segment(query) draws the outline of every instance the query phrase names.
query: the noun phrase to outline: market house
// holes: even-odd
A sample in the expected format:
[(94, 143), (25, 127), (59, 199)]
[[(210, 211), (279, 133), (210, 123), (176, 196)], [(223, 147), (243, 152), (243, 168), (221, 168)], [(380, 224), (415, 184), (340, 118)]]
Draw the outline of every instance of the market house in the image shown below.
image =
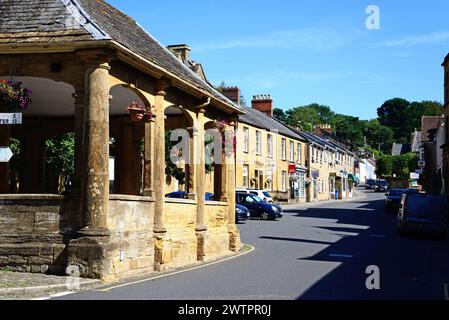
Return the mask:
[[(0, 4), (0, 79), (21, 82), (21, 86), (32, 90), (31, 103), (22, 112), (22, 125), (0, 125), (0, 145), (8, 146), (13, 138), (20, 142), (20, 174), (16, 181), (11, 177), (9, 163), (0, 163), (0, 266), (23, 272), (63, 273), (67, 270), (78, 270), (81, 276), (110, 280), (154, 270), (161, 271), (227, 255), (240, 249), (239, 232), (235, 224), (235, 154), (224, 154), (223, 164), (214, 166), (214, 201), (205, 201), (205, 179), (204, 140), (205, 130), (218, 120), (233, 129), (242, 110), (183, 65), (178, 59), (138, 25), (134, 20), (103, 1), (89, 0), (2, 0)], [(190, 163), (185, 165), (187, 199), (166, 199), (164, 187), (166, 183), (165, 164), (165, 131), (184, 127), (190, 134)], [(75, 133), (74, 175), (70, 193), (49, 192), (45, 170), (45, 140), (68, 133)], [(141, 106), (145, 117), (126, 113), (126, 106)], [(112, 187), (110, 167), (111, 140), (114, 145), (114, 183)], [(2, 113), (11, 111), (9, 103), (1, 102)], [(143, 140), (143, 157), (140, 147)]]

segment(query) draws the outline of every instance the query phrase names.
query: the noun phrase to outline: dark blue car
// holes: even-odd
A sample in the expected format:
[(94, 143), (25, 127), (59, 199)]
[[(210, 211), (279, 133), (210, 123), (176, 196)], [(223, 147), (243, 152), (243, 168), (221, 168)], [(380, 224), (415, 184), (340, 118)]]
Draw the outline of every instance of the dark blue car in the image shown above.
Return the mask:
[(386, 198), (385, 202), (387, 210), (391, 211), (400, 209), (399, 208), (399, 206), (402, 200), (403, 194), (408, 190), (404, 189), (393, 189), (386, 193)]
[[(166, 198), (185, 199), (187, 199), (188, 194), (185, 192), (177, 191), (179, 192), (173, 192), (165, 195)], [(213, 201), (214, 199), (214, 194), (210, 193), (206, 193), (205, 198), (206, 201)]]
[(241, 205), (245, 207), (249, 210), (251, 217), (255, 217), (260, 218), (263, 220), (275, 220), (283, 217), (283, 211), (282, 207), (264, 202), (261, 198), (252, 194), (246, 193), (236, 193), (236, 202)]
[(242, 205), (236, 204), (236, 210), (235, 208), (236, 218), (236, 223), (249, 220), (250, 216), (250, 213), (248, 209)]

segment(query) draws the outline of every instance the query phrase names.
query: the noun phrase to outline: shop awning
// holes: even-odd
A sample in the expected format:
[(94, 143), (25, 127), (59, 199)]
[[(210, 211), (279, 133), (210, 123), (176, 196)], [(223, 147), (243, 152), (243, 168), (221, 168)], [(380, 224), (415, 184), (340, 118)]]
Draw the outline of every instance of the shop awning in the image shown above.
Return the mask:
[(351, 174), (348, 174), (348, 179), (353, 181), (357, 183), (359, 182), (359, 178), (358, 177)]

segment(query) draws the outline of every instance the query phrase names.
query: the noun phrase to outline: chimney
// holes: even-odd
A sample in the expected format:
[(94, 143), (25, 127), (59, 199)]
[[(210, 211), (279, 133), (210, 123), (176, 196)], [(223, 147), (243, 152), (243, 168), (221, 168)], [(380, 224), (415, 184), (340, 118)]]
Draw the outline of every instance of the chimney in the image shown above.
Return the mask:
[(174, 53), (175, 57), (176, 55), (180, 61), (181, 62), (186, 63), (184, 62), (190, 61), (190, 51), (191, 51), (190, 47), (186, 44), (182, 44), (178, 45), (171, 45), (167, 47), (170, 51)]
[(273, 117), (273, 101), (271, 95), (257, 95), (253, 96), (252, 104), (252, 108), (260, 111), (264, 113), (270, 117)]
[(314, 126), (314, 133), (320, 136), (323, 136), (323, 133), (328, 133), (332, 134), (333, 133), (332, 126), (329, 124), (319, 124)]
[(237, 87), (226, 87), (222, 89), (222, 94), (227, 98), (239, 106), (240, 106), (240, 102), (241, 92), (239, 88)]

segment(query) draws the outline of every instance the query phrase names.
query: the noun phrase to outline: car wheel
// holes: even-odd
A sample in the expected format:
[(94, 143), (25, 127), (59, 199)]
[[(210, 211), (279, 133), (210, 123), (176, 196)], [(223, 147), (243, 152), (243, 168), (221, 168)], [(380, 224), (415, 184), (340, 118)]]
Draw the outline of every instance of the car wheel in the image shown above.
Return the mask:
[(261, 217), (262, 220), (268, 220), (269, 218), (269, 214), (265, 212), (262, 212)]

